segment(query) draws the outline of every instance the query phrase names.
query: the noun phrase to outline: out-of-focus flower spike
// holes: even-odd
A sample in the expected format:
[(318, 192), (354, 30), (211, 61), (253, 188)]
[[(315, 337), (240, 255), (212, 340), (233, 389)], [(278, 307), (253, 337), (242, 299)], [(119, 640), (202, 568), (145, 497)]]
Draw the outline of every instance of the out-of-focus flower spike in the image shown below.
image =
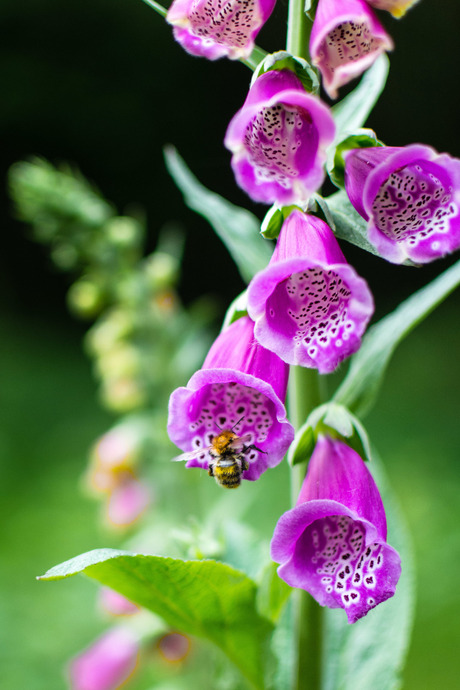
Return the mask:
[(108, 521), (112, 526), (124, 528), (129, 526), (138, 520), (151, 503), (152, 498), (150, 489), (145, 483), (128, 474), (126, 479), (118, 484), (111, 493), (106, 505), (106, 512)]
[(319, 0), (310, 38), (310, 52), (313, 62), (319, 69), (322, 75), (324, 88), (331, 98), (337, 98), (339, 88), (364, 72), (383, 52), (394, 49), (392, 40), (364, 0)]
[(351, 202), (360, 215), (368, 221), (368, 239), (374, 245), (381, 256), (394, 263), (401, 263), (408, 259), (416, 263), (426, 263), (450, 253), (460, 248), (460, 160), (445, 154), (439, 154), (429, 146), (415, 144), (405, 147), (382, 147), (355, 149), (345, 154), (345, 187)]
[(226, 57), (233, 59), (243, 59), (249, 57), (254, 47), (255, 38), (273, 10), (276, 0), (174, 0), (168, 11), (166, 19), (168, 23), (172, 25), (175, 39), (192, 55), (205, 57), (211, 60)]
[(103, 611), (113, 616), (125, 616), (132, 615), (139, 612), (140, 610), (138, 606), (122, 595), (109, 587), (102, 587), (99, 592), (99, 605)]
[(324, 436), (319, 436), (296, 506), (282, 515), (276, 526), (271, 544), (272, 559), (282, 565), (278, 569), (278, 575), (291, 586), (307, 590), (323, 606), (345, 609), (349, 623), (354, 623), (376, 606), (394, 595), (401, 571), (400, 556), (387, 542), (386, 517), (378, 489), (366, 465), (358, 454), (341, 441)]
[(274, 352), (287, 363), (318, 369), (320, 373), (328, 373), (334, 370), (340, 362), (359, 348), (362, 335), (373, 312), (373, 298), (367, 284), (347, 262), (329, 226), (319, 218), (294, 210), (283, 224), (273, 256), (267, 268), (257, 274), (248, 287), (248, 313), (255, 322), (254, 334), (261, 345)]
[(256, 445), (245, 455), (250, 467), (242, 473), (243, 479), (256, 480), (266, 469), (279, 465), (294, 437), (294, 429), (287, 419), (284, 405), (288, 376), (288, 366), (273, 353), (262, 347), (254, 338), (253, 323), (248, 317), (242, 317), (226, 328), (218, 337), (212, 346), (201, 369), (193, 375), (186, 387), (177, 388), (171, 395), (169, 406), (168, 431), (171, 440), (185, 452), (194, 452), (194, 457), (188, 460), (186, 466), (208, 468), (211, 458), (207, 449), (220, 431), (232, 429), (239, 437), (249, 435), (251, 440), (246, 443)]
[(232, 153), (232, 167), (238, 184), (255, 200), (270, 204), (277, 202), (282, 205), (306, 202), (310, 196), (323, 182), (327, 147), (332, 141), (336, 130), (329, 108), (316, 97), (306, 92), (299, 78), (289, 69), (267, 71), (255, 80), (242, 107), (232, 119), (227, 130), (224, 143)]

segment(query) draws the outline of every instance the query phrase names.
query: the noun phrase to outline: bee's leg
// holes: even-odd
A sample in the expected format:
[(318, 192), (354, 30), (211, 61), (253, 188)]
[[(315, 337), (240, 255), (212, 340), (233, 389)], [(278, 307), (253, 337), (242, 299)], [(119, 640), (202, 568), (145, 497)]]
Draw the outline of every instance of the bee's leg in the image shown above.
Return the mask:
[(264, 451), (253, 444), (252, 444), (248, 446), (244, 446), (242, 450), (242, 453), (245, 453), (250, 450), (256, 450), (261, 453), (266, 454), (268, 453), (265, 451)]
[(212, 477), (214, 476), (213, 467), (213, 466), (211, 463), (208, 467), (208, 475)]

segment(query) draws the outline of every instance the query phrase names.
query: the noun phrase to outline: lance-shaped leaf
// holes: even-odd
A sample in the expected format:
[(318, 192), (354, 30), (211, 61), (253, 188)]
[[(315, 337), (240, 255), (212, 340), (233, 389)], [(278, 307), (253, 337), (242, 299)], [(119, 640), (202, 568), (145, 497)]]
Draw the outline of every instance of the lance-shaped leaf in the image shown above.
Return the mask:
[(398, 505), (387, 483), (383, 468), (373, 447), (372, 452), (373, 461), (370, 468), (379, 487), (386, 510), (388, 529), (388, 538), (391, 544), (400, 554), (402, 565), (402, 573), (393, 598), (369, 612), (367, 616), (353, 625), (348, 625), (344, 616), (335, 610), (326, 610), (325, 615), (324, 644), (324, 655), (322, 667), (324, 671), (322, 690), (368, 690), (372, 688), (395, 690), (401, 687), (401, 673), (407, 652), (413, 620), (414, 606), (414, 580), (411, 547), (405, 524)]
[(236, 264), (243, 279), (248, 283), (257, 272), (266, 266), (271, 256), (271, 247), (260, 237), (260, 221), (248, 211), (235, 205), (203, 186), (191, 172), (174, 147), (165, 147), (165, 160), (168, 171), (183, 194), (187, 205), (206, 219), (211, 225), (226, 247)]
[(49, 580), (59, 580), (79, 573), (83, 573), (122, 594), (130, 600), (157, 614), (175, 629), (210, 640), (223, 650), (255, 688), (263, 689), (263, 676), (272, 624), (256, 612), (256, 583), (242, 572), (222, 563), (210, 560), (192, 561), (138, 554), (109, 549), (102, 549), (88, 552), (54, 567), (38, 579)]
[(369, 329), (363, 339), (360, 350), (354, 355), (347, 375), (333, 397), (334, 401), (346, 406), (361, 416), (370, 408), (379, 390), (385, 370), (396, 347), (411, 330), (427, 316), (460, 284), (460, 260), (433, 281), (403, 302), (398, 308)]
[(336, 126), (336, 135), (335, 142), (341, 141), (348, 134), (352, 133), (363, 126), (382, 92), (385, 85), (389, 70), (389, 61), (386, 55), (381, 55), (364, 75), (356, 88), (332, 108), (333, 115)]

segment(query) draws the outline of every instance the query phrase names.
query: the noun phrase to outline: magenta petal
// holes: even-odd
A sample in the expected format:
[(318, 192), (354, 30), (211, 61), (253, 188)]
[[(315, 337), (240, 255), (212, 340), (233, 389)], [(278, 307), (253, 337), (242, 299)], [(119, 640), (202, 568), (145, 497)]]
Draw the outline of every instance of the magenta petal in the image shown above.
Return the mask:
[(232, 59), (248, 58), (254, 47), (254, 41), (261, 28), (270, 15), (274, 7), (276, 0), (226, 0), (222, 2), (215, 0), (174, 0), (168, 11), (166, 20), (174, 27), (174, 37), (184, 48), (187, 52), (213, 60), (226, 56)]
[(284, 205), (305, 201), (321, 185), (324, 178), (324, 164), (326, 160), (326, 149), (333, 139), (335, 128), (329, 109), (316, 97), (306, 93), (299, 79), (289, 70), (274, 71), (266, 73), (257, 78), (251, 88), (243, 106), (230, 122), (225, 138), (225, 145), (232, 153), (232, 166), (237, 182), (253, 199), (267, 203), (279, 203)]
[(261, 345), (274, 352), (285, 362), (318, 369), (319, 373), (330, 373), (347, 357), (359, 349), (362, 335), (373, 312), (373, 299), (367, 284), (346, 261), (330, 228), (322, 220), (295, 210), (283, 224), (276, 248), (268, 267), (257, 274), (250, 284), (248, 290), (248, 313), (255, 322), (254, 334)]
[(460, 161), (445, 154), (438, 154), (433, 148), (423, 145), (416, 144), (406, 147), (381, 147), (353, 150), (346, 154), (345, 185), (351, 202), (359, 213), (368, 221), (368, 238), (382, 256), (395, 264), (409, 259), (416, 263), (425, 263), (455, 251), (460, 247)]
[(380, 54), (393, 48), (393, 42), (364, 0), (319, 0), (310, 39), (310, 52), (314, 63), (321, 71), (324, 87), (331, 99), (337, 97), (337, 89), (370, 67)]
[(263, 452), (253, 449), (245, 456), (251, 466), (243, 474), (243, 479), (256, 480), (267, 468), (276, 466), (283, 458), (294, 436), (294, 429), (287, 419), (284, 403), (289, 367), (274, 354), (260, 346), (254, 338), (252, 321), (246, 316), (235, 322), (219, 335), (209, 352), (202, 369), (195, 373), (185, 387), (178, 388), (171, 395), (169, 406), (168, 431), (171, 440), (186, 453), (202, 448), (202, 453), (187, 462), (187, 467), (207, 468), (210, 460), (207, 450), (214, 437), (223, 429), (232, 429), (240, 436), (251, 434), (252, 442)]
[(137, 639), (128, 628), (117, 627), (110, 630), (97, 639), (91, 646), (72, 660), (69, 667), (72, 690), (115, 690), (131, 675), (136, 667), (139, 649)]
[(393, 596), (401, 573), (400, 558), (396, 551), (386, 543), (386, 520), (383, 506), (377, 487), (365, 464), (358, 454), (340, 441), (319, 436), (296, 507), (283, 515), (276, 526), (271, 545), (272, 559), (281, 564), (278, 570), (278, 575), (291, 586), (306, 589), (321, 605), (333, 608), (344, 607), (350, 624), (355, 622), (378, 604)]

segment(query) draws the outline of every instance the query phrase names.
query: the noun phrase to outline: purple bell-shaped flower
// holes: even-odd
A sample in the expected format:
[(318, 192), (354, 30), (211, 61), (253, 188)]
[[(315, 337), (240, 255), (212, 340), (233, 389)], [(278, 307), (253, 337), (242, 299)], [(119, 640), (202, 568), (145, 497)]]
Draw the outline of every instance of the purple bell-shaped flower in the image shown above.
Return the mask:
[(308, 201), (309, 196), (323, 183), (327, 147), (333, 140), (335, 129), (334, 121), (327, 106), (316, 97), (306, 92), (301, 82), (292, 71), (285, 69), (268, 71), (257, 78), (251, 88), (244, 104), (230, 122), (225, 138), (225, 145), (232, 153), (232, 167), (238, 184), (256, 201), (286, 205)]
[(224, 431), (232, 431), (237, 437), (246, 439), (239, 450), (244, 453), (244, 459), (248, 466), (242, 474), (243, 479), (256, 480), (267, 469), (280, 463), (294, 437), (293, 427), (287, 419), (284, 405), (288, 376), (288, 366), (273, 353), (263, 348), (254, 338), (253, 323), (248, 317), (242, 317), (228, 327), (219, 335), (209, 351), (202, 368), (192, 376), (186, 387), (177, 388), (171, 395), (169, 406), (168, 433), (172, 441), (185, 452), (190, 454), (186, 466), (208, 469), (214, 458), (209, 452), (214, 438)]
[(341, 361), (359, 349), (362, 335), (374, 310), (372, 295), (366, 283), (347, 262), (332, 231), (324, 221), (300, 211), (293, 211), (283, 225), (270, 264), (255, 276), (248, 288), (248, 313), (255, 322), (255, 337), (266, 348), (274, 352), (285, 362), (318, 369), (320, 373), (328, 373), (334, 370)]
[(417, 263), (426, 263), (457, 250), (460, 246), (460, 160), (445, 154), (439, 154), (429, 146), (414, 144), (406, 147), (382, 147), (355, 149), (345, 154), (345, 185), (350, 201), (361, 216), (368, 221), (368, 237), (381, 256), (394, 263), (401, 263), (407, 259)]
[(394, 595), (401, 571), (400, 556), (387, 542), (387, 532), (385, 512), (378, 489), (365, 463), (357, 453), (341, 441), (320, 435), (310, 461), (307, 473), (296, 506), (282, 515), (276, 526), (271, 544), (272, 559), (279, 564), (278, 575), (290, 585), (306, 590), (323, 606), (345, 609), (349, 623), (354, 623), (376, 606)]
[(369, 68), (379, 55), (393, 48), (393, 42), (364, 0), (319, 0), (310, 38), (310, 52), (313, 62), (320, 70), (325, 90), (331, 98), (336, 98), (340, 87)]

